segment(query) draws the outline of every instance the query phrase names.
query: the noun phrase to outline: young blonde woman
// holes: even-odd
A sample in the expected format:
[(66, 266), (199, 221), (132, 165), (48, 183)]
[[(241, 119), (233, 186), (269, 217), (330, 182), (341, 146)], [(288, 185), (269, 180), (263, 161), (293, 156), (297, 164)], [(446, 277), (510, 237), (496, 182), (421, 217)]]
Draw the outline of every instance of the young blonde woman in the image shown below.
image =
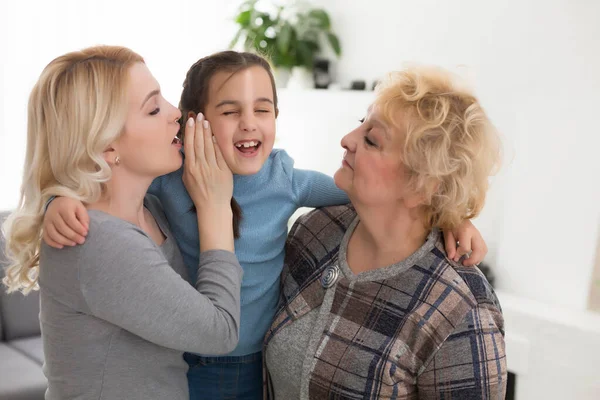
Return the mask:
[[(29, 99), (27, 151), (20, 206), (5, 223), (8, 255), (13, 259), (3, 283), (11, 290), (29, 291), (39, 283), (41, 303), (40, 317), (45, 358), (44, 371), (48, 379), (47, 399), (93, 398), (98, 399), (188, 399), (187, 365), (182, 356), (184, 351), (224, 354), (236, 347), (239, 333), (241, 268), (234, 254), (231, 201), (233, 186), (232, 175), (218, 147), (213, 144), (210, 126), (201, 117), (186, 123), (185, 159), (183, 180), (197, 210), (200, 256), (196, 280), (190, 284), (184, 263), (158, 200), (145, 192), (155, 178), (179, 169), (182, 164), (181, 145), (175, 137), (179, 129), (180, 112), (162, 97), (159, 86), (140, 56), (126, 48), (102, 46), (64, 54), (45, 67)], [(59, 250), (40, 243), (44, 205), (51, 195), (75, 197), (85, 203), (90, 219), (87, 240), (80, 246)]]

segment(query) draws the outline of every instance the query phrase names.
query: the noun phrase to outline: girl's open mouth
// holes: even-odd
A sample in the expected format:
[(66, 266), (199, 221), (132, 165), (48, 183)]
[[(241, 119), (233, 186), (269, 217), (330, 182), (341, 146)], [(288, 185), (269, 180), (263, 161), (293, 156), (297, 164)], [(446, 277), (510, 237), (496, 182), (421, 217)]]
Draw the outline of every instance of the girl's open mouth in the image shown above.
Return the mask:
[(256, 140), (248, 140), (244, 141), (241, 141), (234, 144), (237, 150), (241, 153), (246, 156), (250, 156), (255, 154), (260, 146), (261, 146), (261, 142)]

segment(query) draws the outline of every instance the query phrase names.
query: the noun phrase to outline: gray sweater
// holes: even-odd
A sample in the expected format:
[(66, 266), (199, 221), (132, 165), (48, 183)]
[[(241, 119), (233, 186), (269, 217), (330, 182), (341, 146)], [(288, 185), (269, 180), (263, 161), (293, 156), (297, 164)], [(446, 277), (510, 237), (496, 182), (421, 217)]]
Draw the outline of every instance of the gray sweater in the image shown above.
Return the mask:
[(240, 311), (240, 286), (242, 270), (234, 254), (223, 250), (208, 251), (201, 254), (196, 288), (189, 283), (182, 258), (171, 234), (164, 214), (156, 197), (148, 196), (144, 204), (153, 215), (167, 240), (158, 247), (147, 234), (133, 224), (99, 211), (90, 210), (90, 228), (85, 244), (60, 250), (42, 244), (40, 259), (40, 317), (45, 357), (44, 372), (48, 380), (47, 399), (188, 399), (187, 364), (181, 356), (184, 351), (199, 353), (224, 354), (234, 350), (238, 340)]

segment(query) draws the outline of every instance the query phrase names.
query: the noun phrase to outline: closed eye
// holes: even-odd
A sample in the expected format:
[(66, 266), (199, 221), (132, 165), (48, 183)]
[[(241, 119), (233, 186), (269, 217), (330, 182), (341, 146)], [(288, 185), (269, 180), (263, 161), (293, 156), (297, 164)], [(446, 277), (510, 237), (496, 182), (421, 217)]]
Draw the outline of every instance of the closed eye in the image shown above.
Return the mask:
[(236, 114), (239, 112), (235, 111), (226, 111), (221, 114), (227, 116), (234, 114)]
[(375, 147), (376, 145), (376, 143), (375, 143), (368, 138), (369, 137), (365, 135), (364, 137), (364, 141), (368, 146)]
[(270, 111), (271, 110), (261, 109), (260, 110), (256, 110), (256, 112), (265, 113), (269, 113)]
[(150, 112), (149, 115), (153, 115), (152, 116), (156, 115), (160, 112), (160, 108), (158, 106), (157, 108)]

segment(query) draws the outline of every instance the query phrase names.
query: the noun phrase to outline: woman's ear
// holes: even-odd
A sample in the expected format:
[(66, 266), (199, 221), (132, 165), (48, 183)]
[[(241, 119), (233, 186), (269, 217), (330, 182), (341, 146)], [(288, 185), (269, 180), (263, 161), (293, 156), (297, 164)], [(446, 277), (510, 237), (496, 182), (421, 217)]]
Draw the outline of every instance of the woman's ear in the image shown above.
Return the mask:
[(184, 122), (184, 123), (191, 118), (195, 120), (197, 115), (195, 112), (191, 111), (190, 110), (187, 114), (187, 117), (185, 121)]
[(276, 106), (275, 111), (275, 118), (277, 118), (279, 113), (279, 110)]
[(106, 162), (110, 165), (113, 165), (118, 163), (119, 161), (117, 160), (118, 156), (117, 151), (111, 146), (109, 146), (103, 153), (103, 157)]

